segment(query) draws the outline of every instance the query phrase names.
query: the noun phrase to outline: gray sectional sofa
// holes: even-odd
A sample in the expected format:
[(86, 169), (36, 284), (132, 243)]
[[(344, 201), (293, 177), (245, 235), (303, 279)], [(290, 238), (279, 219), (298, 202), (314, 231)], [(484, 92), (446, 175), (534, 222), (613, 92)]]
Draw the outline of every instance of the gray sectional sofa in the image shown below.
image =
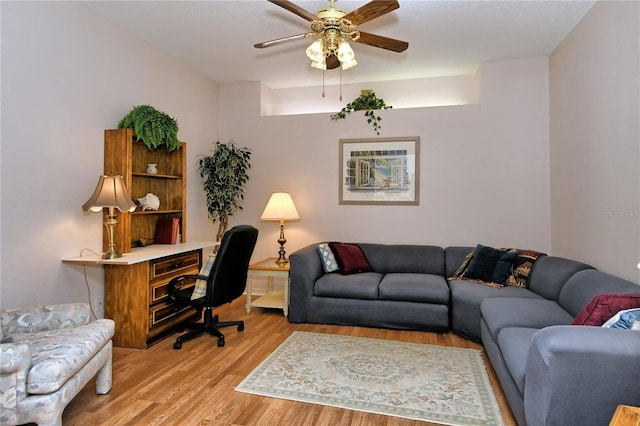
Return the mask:
[(465, 280), (449, 280), (474, 247), (438, 247), (434, 246), (369, 244), (358, 243), (374, 271), (346, 275), (325, 272), (315, 243), (291, 254), (289, 321), (436, 331), (450, 330), (466, 338), (482, 343), (501, 384), (513, 413), (520, 426), (555, 425), (607, 425), (618, 404), (640, 406), (640, 332), (570, 324), (580, 311), (598, 294), (640, 294), (640, 286), (573, 260), (551, 256), (542, 256), (533, 264), (526, 288), (510, 286), (496, 288)]

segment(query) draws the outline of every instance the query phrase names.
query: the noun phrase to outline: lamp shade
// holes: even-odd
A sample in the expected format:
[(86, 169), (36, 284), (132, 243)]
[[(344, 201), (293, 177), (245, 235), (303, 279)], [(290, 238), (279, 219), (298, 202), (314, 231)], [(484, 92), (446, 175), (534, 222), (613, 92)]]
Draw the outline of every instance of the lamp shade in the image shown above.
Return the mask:
[(123, 177), (118, 175), (116, 176), (111, 176), (101, 175), (99, 181), (94, 192), (88, 201), (82, 206), (85, 211), (90, 210), (94, 212), (99, 212), (106, 207), (118, 208), (122, 212), (132, 212), (136, 209), (136, 205), (132, 200), (124, 184)]
[(292, 199), (289, 193), (283, 192), (277, 192), (272, 194), (261, 216), (261, 220), (299, 220), (300, 218)]

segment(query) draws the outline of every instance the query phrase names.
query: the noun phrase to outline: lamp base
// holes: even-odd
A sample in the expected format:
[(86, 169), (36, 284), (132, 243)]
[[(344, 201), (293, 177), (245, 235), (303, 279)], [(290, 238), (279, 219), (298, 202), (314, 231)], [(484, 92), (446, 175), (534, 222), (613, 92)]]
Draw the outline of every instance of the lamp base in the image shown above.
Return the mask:
[(282, 267), (288, 264), (289, 262), (289, 260), (285, 258), (279, 258), (275, 260), (275, 262), (278, 266)]
[(103, 259), (112, 259), (121, 258), (123, 254), (117, 251), (107, 251), (100, 257)]

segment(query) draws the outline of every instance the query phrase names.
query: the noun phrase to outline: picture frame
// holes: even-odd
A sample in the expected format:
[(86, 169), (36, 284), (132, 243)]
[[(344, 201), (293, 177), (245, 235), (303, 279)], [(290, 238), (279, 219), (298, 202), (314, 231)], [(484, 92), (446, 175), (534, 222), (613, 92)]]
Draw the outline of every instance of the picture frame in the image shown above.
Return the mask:
[(339, 204), (346, 205), (419, 205), (419, 177), (420, 141), (419, 137), (398, 137), (392, 138), (357, 139), (341, 139), (339, 150)]

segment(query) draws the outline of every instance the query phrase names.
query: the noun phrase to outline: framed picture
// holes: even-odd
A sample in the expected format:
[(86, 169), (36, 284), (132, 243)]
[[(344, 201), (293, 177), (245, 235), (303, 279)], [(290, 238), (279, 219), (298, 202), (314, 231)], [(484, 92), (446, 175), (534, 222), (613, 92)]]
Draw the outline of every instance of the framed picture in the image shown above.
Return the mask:
[(340, 155), (339, 204), (374, 205), (419, 205), (419, 137), (401, 137), (397, 138), (359, 139), (340, 139)]

